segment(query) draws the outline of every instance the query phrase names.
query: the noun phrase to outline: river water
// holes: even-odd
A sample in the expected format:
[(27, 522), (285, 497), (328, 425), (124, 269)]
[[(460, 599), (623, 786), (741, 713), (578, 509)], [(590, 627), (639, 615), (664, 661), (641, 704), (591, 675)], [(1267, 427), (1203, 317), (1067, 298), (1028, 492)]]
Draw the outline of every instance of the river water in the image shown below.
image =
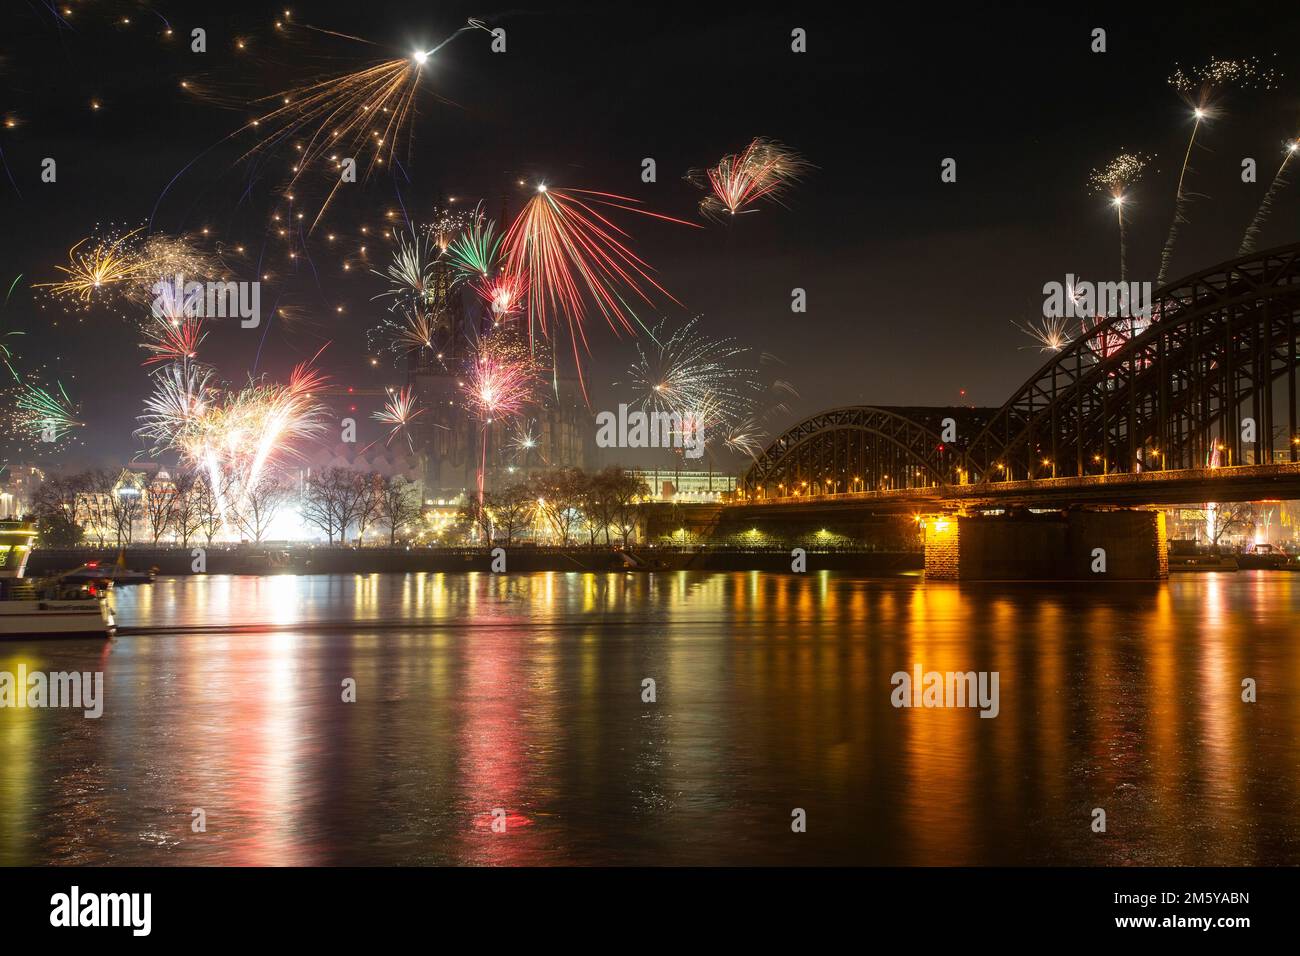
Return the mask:
[[(442, 574), (167, 578), (111, 595), (124, 633), (111, 643), (78, 641), (0, 643), (0, 671), (103, 671), (104, 712), (97, 720), (70, 709), (0, 708), (0, 864), (1231, 864), (1300, 862), (1300, 576), (1266, 572), (1177, 575), (1169, 583), (1096, 586), (927, 584), (918, 576), (870, 580), (837, 574), (683, 573), (665, 574)], [(893, 707), (893, 673), (923, 671), (998, 672), (998, 716), (968, 708)], [(1243, 679), (1256, 681), (1257, 702), (1242, 702)], [(1106, 811), (1106, 832), (1094, 832), (1095, 809)], [(342, 700), (347, 680), (355, 681), (356, 702)]]

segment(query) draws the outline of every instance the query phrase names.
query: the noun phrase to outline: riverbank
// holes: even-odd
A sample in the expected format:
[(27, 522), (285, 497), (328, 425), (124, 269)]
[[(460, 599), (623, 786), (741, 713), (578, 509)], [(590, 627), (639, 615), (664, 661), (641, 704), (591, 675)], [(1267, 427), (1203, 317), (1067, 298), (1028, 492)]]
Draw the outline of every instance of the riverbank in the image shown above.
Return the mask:
[[(415, 548), (272, 547), (214, 547), (203, 551), (202, 573), (215, 574), (468, 572), (493, 570), (493, 555), (489, 549)], [(688, 548), (630, 548), (626, 555), (619, 549), (600, 547), (541, 548), (537, 547), (504, 548), (504, 569), (511, 572), (660, 570), (743, 571), (791, 572), (793, 559), (790, 549)], [(885, 576), (922, 569), (922, 552), (842, 549), (806, 550), (806, 571), (833, 570)], [(27, 564), (28, 577), (63, 572), (89, 562), (116, 563), (118, 549), (34, 549)], [(160, 575), (188, 575), (197, 573), (192, 548), (125, 548), (125, 566), (139, 570), (156, 569)]]

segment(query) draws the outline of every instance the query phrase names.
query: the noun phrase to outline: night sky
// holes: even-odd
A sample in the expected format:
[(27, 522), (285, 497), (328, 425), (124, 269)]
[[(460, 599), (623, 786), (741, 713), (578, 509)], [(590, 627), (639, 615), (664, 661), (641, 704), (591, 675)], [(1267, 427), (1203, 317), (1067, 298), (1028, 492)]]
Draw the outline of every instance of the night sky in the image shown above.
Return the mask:
[[(63, 26), (41, 0), (0, 0), (0, 115), (16, 122), (0, 133), (0, 285), (24, 276), (0, 315), (0, 331), (24, 331), (16, 359), (24, 370), (47, 364), (81, 405), (83, 445), (48, 461), (119, 463), (142, 448), (132, 433), (148, 384), (135, 329), (119, 308), (67, 315), (31, 284), (54, 279), (69, 247), (99, 224), (152, 225), (252, 250), (236, 278), (275, 275), (263, 288), (263, 310), (278, 302), (287, 314), (254, 331), (218, 324), (204, 348), (226, 377), (238, 381), (254, 368), (277, 377), (330, 341), (321, 363), (343, 385), (401, 384), (399, 372), (370, 366), (364, 345), (384, 283), (364, 269), (338, 271), (361, 222), (382, 228), (386, 211), (404, 209), (417, 221), (449, 196), (516, 213), (529, 194), (517, 180), (619, 192), (705, 229), (621, 218), (664, 286), (680, 300), (640, 314), (677, 323), (699, 313), (708, 330), (784, 360), (783, 374), (800, 390), (795, 417), (846, 404), (1000, 405), (1043, 359), (1013, 323), (1041, 316), (1043, 283), (1074, 273), (1097, 280), (1118, 279), (1118, 235), (1111, 206), (1087, 190), (1087, 175), (1124, 148), (1157, 155), (1133, 196), (1128, 242), (1131, 279), (1154, 279), (1190, 125), (1190, 108), (1165, 81), (1176, 65), (1251, 55), (1285, 75), (1277, 92), (1228, 92), (1197, 143), (1188, 188), (1196, 193), (1171, 272), (1178, 277), (1231, 257), (1300, 119), (1299, 9), (1293, 4), (1225, 4), (1145, 14), (1126, 4), (1044, 10), (1040, 4), (888, 5), (786, 5), (784, 12), (750, 13), (743, 4), (651, 4), (517, 9), (393, 0), (291, 4), (292, 21), (366, 38), (372, 45), (295, 28), (277, 33), (272, 24), (285, 8), (268, 3), (68, 1), (74, 13)], [(507, 30), (508, 53), (495, 56), (483, 31), (466, 32), (436, 55), (423, 82), (409, 153), (333, 206), (308, 242), (310, 260), (291, 264), (266, 225), (292, 158), (285, 149), (240, 160), (252, 137), (225, 138), (255, 114), (249, 100), (440, 42), (473, 16)], [(757, 137), (771, 136), (801, 151), (816, 167), (785, 202), (718, 226), (698, 217), (700, 194), (682, 176)], [(610, 407), (634, 348), (592, 316), (587, 367), (594, 408)], [(1259, 247), (1295, 241), (1299, 196), (1284, 191)], [(1239, 164), (1247, 155), (1259, 160), (1260, 183), (1242, 184)], [(191, 54), (187, 37), (196, 25), (207, 29), (208, 53)], [(58, 161), (58, 183), (40, 182), (40, 161), (48, 155)], [(794, 286), (808, 290), (808, 314), (789, 311)], [(808, 30), (808, 53), (789, 52), (793, 27)], [(1107, 29), (1108, 53), (1089, 52), (1092, 28)], [(957, 183), (939, 181), (944, 157), (958, 160)], [(657, 160), (658, 182), (641, 182), (642, 158)], [(368, 264), (382, 269), (388, 254), (374, 241)], [(326, 232), (349, 236), (331, 247)]]

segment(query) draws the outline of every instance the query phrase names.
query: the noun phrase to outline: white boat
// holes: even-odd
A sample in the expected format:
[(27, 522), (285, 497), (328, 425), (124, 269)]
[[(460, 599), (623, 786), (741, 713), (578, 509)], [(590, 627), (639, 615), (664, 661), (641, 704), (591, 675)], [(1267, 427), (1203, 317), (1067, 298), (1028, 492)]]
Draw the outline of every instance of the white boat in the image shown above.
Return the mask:
[(34, 581), (24, 578), (23, 574), (36, 532), (34, 526), (25, 522), (0, 521), (0, 640), (31, 637), (84, 636), (111, 637), (116, 626), (104, 592), (92, 585), (66, 584), (56, 581)]

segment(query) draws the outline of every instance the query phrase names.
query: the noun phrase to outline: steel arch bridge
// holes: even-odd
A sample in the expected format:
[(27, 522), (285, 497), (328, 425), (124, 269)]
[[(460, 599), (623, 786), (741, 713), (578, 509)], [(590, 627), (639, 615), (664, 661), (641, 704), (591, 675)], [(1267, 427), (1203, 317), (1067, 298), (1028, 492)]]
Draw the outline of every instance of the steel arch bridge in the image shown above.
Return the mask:
[(899, 489), (928, 488), (951, 481), (962, 458), (961, 441), (944, 441), (945, 419), (953, 421), (956, 433), (972, 434), (989, 420), (996, 409), (850, 406), (826, 411), (800, 422), (775, 440), (755, 461), (738, 484), (749, 497), (785, 497)]
[(1066, 478), (1079, 478), (1294, 461), (1300, 440), (1297, 397), (1297, 352), (1300, 345), (1300, 247), (1299, 243), (1225, 262), (1157, 290), (1148, 318), (1120, 316), (1099, 320), (1053, 356), (998, 409), (875, 408), (863, 406), (837, 409), (806, 419), (775, 440), (740, 479), (739, 492), (748, 499)]

